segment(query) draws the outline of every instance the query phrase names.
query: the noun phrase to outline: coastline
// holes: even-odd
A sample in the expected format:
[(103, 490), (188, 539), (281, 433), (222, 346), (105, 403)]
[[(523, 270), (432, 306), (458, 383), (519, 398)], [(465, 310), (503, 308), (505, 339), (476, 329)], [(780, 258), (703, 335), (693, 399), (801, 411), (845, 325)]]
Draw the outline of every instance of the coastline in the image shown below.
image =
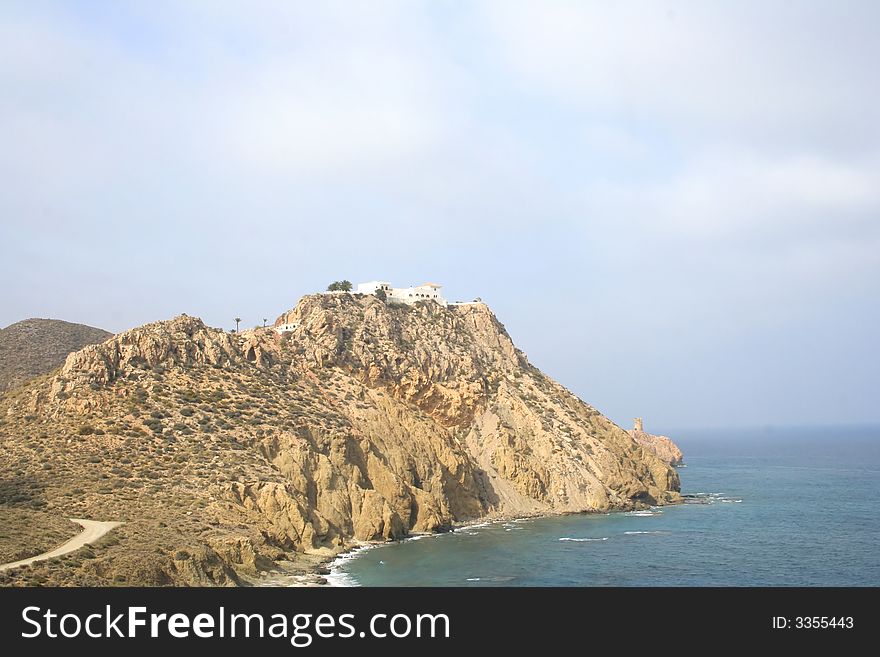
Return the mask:
[(606, 515), (643, 510), (665, 506), (676, 506), (685, 503), (683, 498), (679, 501), (658, 505), (635, 505), (631, 507), (616, 508), (606, 511), (586, 511), (550, 512), (515, 514), (503, 514), (454, 523), (448, 531), (425, 533), (414, 533), (400, 539), (389, 541), (355, 541), (335, 555), (324, 557), (321, 561), (306, 572), (277, 576), (272, 582), (264, 580), (254, 585), (259, 586), (318, 587), (342, 587), (359, 586), (350, 576), (340, 571), (341, 566), (366, 551), (385, 546), (428, 538), (434, 538), (478, 527), (484, 527), (502, 523), (517, 522), (546, 518), (582, 515)]
[(249, 585), (257, 587), (310, 587), (351, 586), (351, 584), (339, 583), (338, 573), (334, 572), (344, 563), (365, 551), (384, 546), (427, 538), (434, 538), (470, 528), (504, 522), (511, 522), (546, 517), (550, 517), (583, 513), (604, 513), (587, 511), (566, 513), (540, 513), (517, 515), (502, 515), (455, 522), (448, 531), (436, 532), (412, 533), (403, 538), (390, 541), (353, 541), (340, 551), (332, 555), (302, 555), (315, 559), (314, 563), (304, 564), (293, 562), (280, 562), (275, 571), (258, 578), (243, 578)]

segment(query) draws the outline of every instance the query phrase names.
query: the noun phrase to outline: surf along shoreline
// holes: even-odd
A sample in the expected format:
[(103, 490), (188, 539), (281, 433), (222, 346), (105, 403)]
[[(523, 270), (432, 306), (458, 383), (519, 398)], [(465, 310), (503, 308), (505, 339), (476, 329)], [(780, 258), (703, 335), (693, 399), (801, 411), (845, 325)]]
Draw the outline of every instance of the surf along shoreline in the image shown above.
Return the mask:
[(318, 586), (331, 587), (360, 586), (351, 576), (341, 571), (343, 565), (370, 550), (397, 544), (429, 538), (438, 538), (446, 535), (480, 527), (548, 518), (556, 518), (572, 516), (595, 516), (641, 512), (653, 514), (652, 510), (668, 506), (678, 506), (687, 502), (684, 495), (681, 500), (663, 505), (645, 505), (639, 504), (631, 508), (621, 508), (605, 511), (546, 512), (523, 514), (492, 516), (453, 523), (449, 530), (425, 533), (415, 533), (400, 539), (383, 541), (356, 541), (338, 553), (324, 559), (308, 572), (280, 576), (272, 583), (259, 583), (264, 586), (312, 587)]

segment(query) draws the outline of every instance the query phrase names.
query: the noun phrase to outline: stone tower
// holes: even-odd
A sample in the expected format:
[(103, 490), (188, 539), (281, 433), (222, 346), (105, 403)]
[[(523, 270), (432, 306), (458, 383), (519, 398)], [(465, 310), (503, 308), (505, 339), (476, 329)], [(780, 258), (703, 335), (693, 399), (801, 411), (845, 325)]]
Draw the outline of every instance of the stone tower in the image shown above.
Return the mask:
[(635, 418), (634, 421), (634, 431), (639, 432), (644, 432), (643, 427), (643, 423), (642, 418)]

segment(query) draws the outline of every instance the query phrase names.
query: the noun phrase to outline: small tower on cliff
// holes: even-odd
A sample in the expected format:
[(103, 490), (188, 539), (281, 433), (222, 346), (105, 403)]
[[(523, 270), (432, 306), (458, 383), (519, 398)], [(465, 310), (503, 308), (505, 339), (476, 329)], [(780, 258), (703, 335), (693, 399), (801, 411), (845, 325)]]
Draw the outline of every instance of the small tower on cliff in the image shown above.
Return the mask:
[(644, 432), (643, 427), (643, 423), (642, 418), (635, 418), (634, 421), (634, 431), (639, 432)]

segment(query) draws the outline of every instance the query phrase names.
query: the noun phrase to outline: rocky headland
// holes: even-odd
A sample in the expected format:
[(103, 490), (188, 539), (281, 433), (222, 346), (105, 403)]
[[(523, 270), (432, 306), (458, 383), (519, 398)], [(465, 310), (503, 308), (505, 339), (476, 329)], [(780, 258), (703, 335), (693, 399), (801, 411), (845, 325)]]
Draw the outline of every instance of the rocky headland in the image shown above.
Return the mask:
[(496, 517), (631, 509), (680, 502), (678, 475), (656, 446), (628, 433), (529, 363), (488, 307), (481, 303), (444, 307), (427, 300), (410, 306), (387, 303), (371, 295), (309, 295), (275, 321), (276, 326), (230, 334), (186, 315), (136, 328), (70, 354), (61, 369), (32, 380), (0, 397), (0, 508), (58, 518), (78, 517), (126, 523), (86, 550), (2, 574), (0, 584), (47, 584), (244, 585), (286, 573), (313, 571), (320, 563), (360, 541), (399, 539), (413, 532), (441, 532), (459, 523)]
[(672, 466), (679, 466), (684, 465), (683, 454), (676, 444), (667, 436), (651, 434), (644, 431), (641, 418), (636, 418), (634, 428), (628, 431), (628, 432), (636, 442), (651, 451), (662, 460)]

